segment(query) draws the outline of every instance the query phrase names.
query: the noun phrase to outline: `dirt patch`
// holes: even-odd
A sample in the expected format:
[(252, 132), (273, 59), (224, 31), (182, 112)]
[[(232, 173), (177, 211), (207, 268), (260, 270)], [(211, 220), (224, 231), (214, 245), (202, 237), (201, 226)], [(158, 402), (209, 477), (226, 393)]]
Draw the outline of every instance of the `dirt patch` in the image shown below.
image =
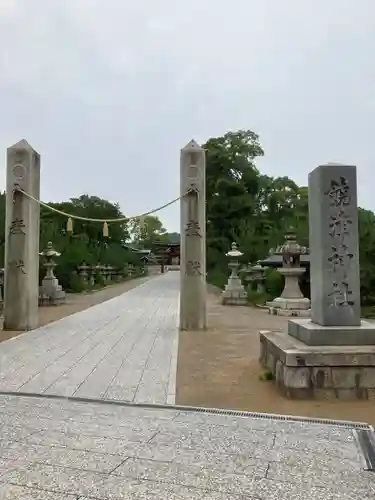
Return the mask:
[(261, 381), (259, 377), (263, 370), (258, 361), (259, 355), (259, 330), (283, 330), (287, 322), (286, 318), (268, 315), (267, 311), (254, 308), (222, 306), (218, 297), (211, 294), (208, 297), (208, 330), (204, 332), (180, 332), (177, 380), (176, 404), (233, 409), (271, 413), (367, 422), (375, 425), (375, 401), (293, 401), (285, 399), (278, 393), (272, 381)]
[[(131, 280), (118, 284), (112, 285), (100, 290), (94, 292), (81, 294), (67, 294), (66, 301), (65, 303), (58, 306), (48, 306), (39, 307), (39, 327), (45, 325), (62, 318), (81, 311), (111, 299), (136, 287), (152, 278), (151, 276)], [(16, 336), (24, 332), (16, 331), (8, 331), (0, 330), (0, 342)]]

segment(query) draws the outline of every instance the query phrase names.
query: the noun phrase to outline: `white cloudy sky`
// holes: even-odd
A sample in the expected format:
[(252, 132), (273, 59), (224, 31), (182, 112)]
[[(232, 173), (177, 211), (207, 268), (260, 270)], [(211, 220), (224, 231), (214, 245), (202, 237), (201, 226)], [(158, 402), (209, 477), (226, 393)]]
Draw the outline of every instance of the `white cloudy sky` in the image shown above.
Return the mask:
[[(63, 200), (86, 192), (120, 202), (125, 215), (135, 215), (177, 196), (179, 189), (179, 149), (193, 137), (200, 141), (239, 128), (250, 128), (260, 135), (266, 154), (258, 166), (269, 175), (287, 175), (306, 185), (308, 172), (320, 163), (332, 160), (358, 165), (360, 205), (375, 210), (374, 185), (371, 181), (371, 169), (375, 159), (375, 1), (369, 0), (172, 0), (0, 0), (0, 148), (3, 152), (0, 188), (5, 186), (5, 149), (24, 136), (42, 155), (42, 198), (47, 201)], [(179, 208), (177, 204), (160, 215), (170, 230), (178, 230)]]

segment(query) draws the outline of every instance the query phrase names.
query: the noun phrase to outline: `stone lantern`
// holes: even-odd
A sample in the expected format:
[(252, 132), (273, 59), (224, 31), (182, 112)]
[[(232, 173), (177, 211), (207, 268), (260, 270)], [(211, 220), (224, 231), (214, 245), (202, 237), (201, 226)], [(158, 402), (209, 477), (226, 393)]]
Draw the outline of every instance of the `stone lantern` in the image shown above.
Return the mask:
[(40, 289), (40, 302), (43, 304), (48, 304), (55, 305), (61, 302), (65, 299), (65, 293), (62, 288), (59, 284), (58, 280), (54, 274), (54, 269), (57, 265), (54, 259), (62, 255), (53, 248), (52, 242), (48, 242), (46, 249), (38, 254), (44, 258), (43, 266), (46, 270), (46, 274), (42, 282)]
[(93, 286), (95, 285), (96, 277), (96, 267), (97, 266), (93, 265), (91, 267), (90, 265), (89, 273), (90, 285)]
[(251, 262), (249, 262), (249, 263), (240, 269), (238, 270), (238, 274), (239, 274), (243, 281), (249, 285), (253, 282), (253, 268)]
[(107, 265), (107, 284), (109, 284), (111, 283), (114, 272), (114, 267), (110, 265)]
[(78, 265), (79, 274), (82, 279), (83, 283), (86, 285), (88, 284), (88, 280), (90, 268), (90, 266), (86, 264), (85, 260), (79, 267)]
[(271, 313), (293, 316), (310, 316), (310, 300), (304, 297), (299, 286), (299, 277), (304, 274), (305, 268), (300, 267), (300, 255), (306, 253), (306, 248), (299, 245), (296, 240), (296, 234), (294, 229), (290, 228), (285, 235), (285, 242), (276, 250), (275, 254), (282, 256), (283, 267), (277, 270), (284, 276), (285, 280), (284, 289), (281, 296), (268, 303)]
[(252, 280), (256, 285), (257, 289), (255, 290), (259, 293), (264, 293), (264, 288), (265, 272), (266, 268), (261, 265), (259, 261), (252, 268)]
[(228, 305), (247, 305), (247, 294), (238, 275), (238, 271), (240, 264), (239, 260), (243, 255), (243, 253), (239, 251), (235, 242), (233, 242), (231, 250), (225, 255), (229, 258), (228, 268), (231, 270), (231, 274), (225, 287), (225, 289), (222, 294), (222, 303)]
[(127, 270), (128, 277), (130, 277), (131, 278), (135, 272), (135, 268), (133, 264), (129, 262)]

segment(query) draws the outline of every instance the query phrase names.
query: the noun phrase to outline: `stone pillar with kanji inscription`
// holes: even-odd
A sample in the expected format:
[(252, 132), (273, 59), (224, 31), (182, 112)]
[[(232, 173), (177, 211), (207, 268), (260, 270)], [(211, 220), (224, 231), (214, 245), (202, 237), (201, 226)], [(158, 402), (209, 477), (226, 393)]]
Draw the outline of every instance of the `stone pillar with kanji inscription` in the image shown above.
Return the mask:
[(206, 329), (206, 204), (205, 167), (205, 151), (193, 139), (181, 150), (180, 165), (181, 199), (181, 225), (180, 270), (181, 278), (180, 301), (180, 330), (201, 330)]
[(346, 400), (375, 399), (375, 324), (360, 317), (360, 281), (356, 166), (327, 163), (318, 167), (309, 174), (309, 234), (311, 297), (311, 319), (295, 319), (288, 321), (288, 331), (260, 331), (260, 360), (271, 372), (278, 388), (288, 399), (341, 399)]
[(4, 289), (4, 330), (25, 331), (38, 327), (39, 264), (40, 207), (38, 203), (30, 199), (17, 190), (17, 186), (38, 200), (40, 196), (40, 156), (24, 139), (7, 149), (6, 211), (5, 230), (5, 266)]
[(326, 164), (318, 167), (309, 174), (309, 228), (311, 295), (311, 321), (292, 321), (289, 325), (289, 334), (310, 345), (350, 345), (375, 344), (375, 324), (361, 321), (358, 219), (357, 196), (357, 175), (355, 166), (336, 164)]

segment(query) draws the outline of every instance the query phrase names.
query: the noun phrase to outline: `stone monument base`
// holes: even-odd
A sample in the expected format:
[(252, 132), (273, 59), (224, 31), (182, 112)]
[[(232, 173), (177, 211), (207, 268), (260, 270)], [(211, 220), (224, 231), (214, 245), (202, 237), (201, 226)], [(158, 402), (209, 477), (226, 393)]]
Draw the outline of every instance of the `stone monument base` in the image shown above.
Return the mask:
[(309, 318), (311, 315), (311, 309), (286, 309), (274, 307), (271, 304), (273, 303), (267, 303), (269, 314), (273, 315), (277, 315), (287, 317), (298, 317)]
[(288, 326), (288, 331), (289, 335), (310, 346), (336, 345), (338, 346), (371, 345), (375, 346), (375, 323), (363, 320), (360, 326), (333, 326), (331, 327), (318, 325), (307, 319), (298, 319), (289, 321)]
[(266, 303), (270, 314), (275, 315), (291, 317), (302, 317), (306, 318), (310, 317), (311, 313), (310, 306), (310, 300), (307, 298), (288, 298), (280, 297)]
[(260, 331), (260, 343), (261, 349), (260, 362), (271, 371), (281, 393), (288, 399), (340, 399), (344, 400), (375, 399), (375, 346), (358, 345), (336, 346), (308, 346), (285, 332)]
[(289, 298), (279, 297), (270, 302), (267, 302), (267, 306), (275, 308), (280, 309), (303, 310), (306, 310), (310, 309), (310, 300), (307, 298)]
[(239, 278), (229, 278), (228, 283), (225, 287), (225, 289), (222, 293), (222, 305), (247, 305), (248, 300), (246, 292)]

